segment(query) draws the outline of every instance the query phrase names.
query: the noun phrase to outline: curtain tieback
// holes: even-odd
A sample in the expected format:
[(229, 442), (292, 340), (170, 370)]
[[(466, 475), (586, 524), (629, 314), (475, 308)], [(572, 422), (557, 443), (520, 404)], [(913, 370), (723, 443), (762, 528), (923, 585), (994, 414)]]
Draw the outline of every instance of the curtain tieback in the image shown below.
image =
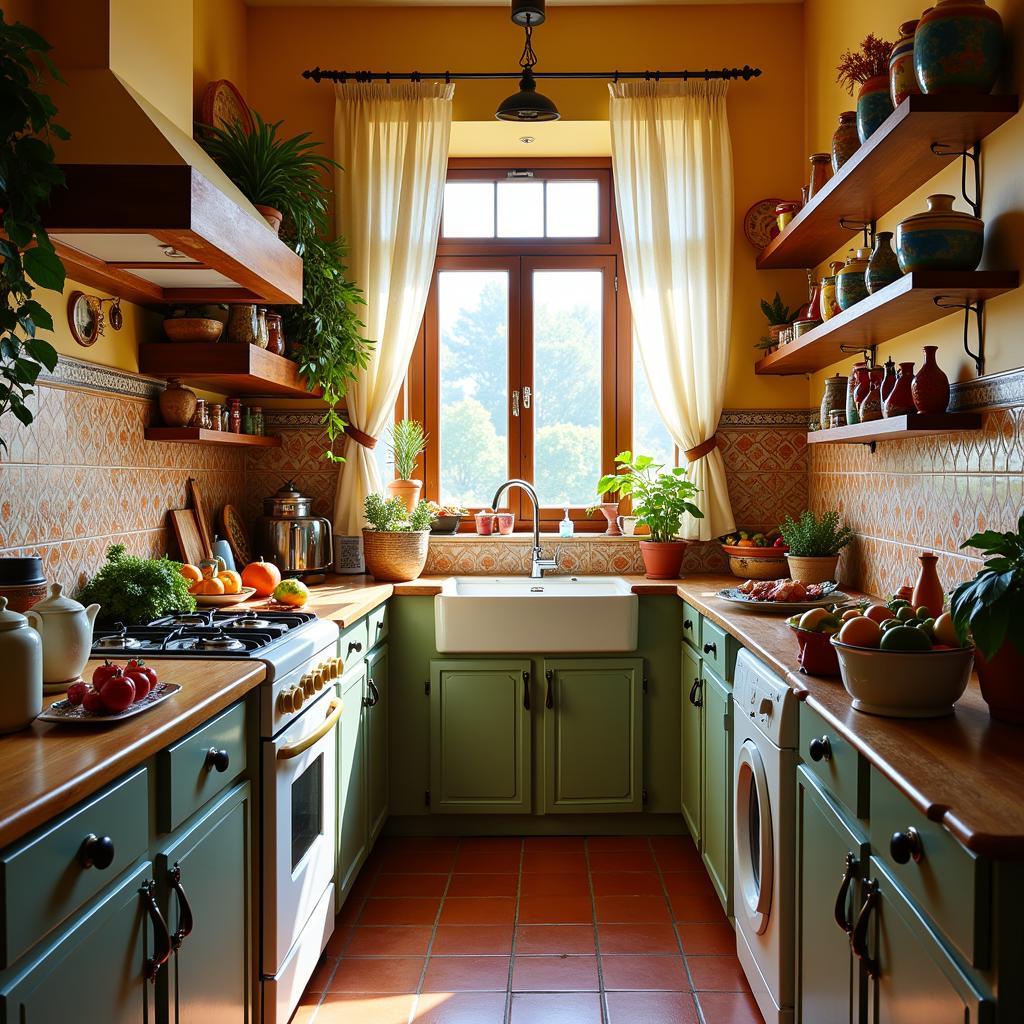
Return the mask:
[(378, 443), (378, 439), (360, 430), (350, 423), (345, 429), (346, 435), (363, 447), (369, 450), (373, 450)]
[(705, 457), (717, 448), (717, 437), (713, 434), (710, 438), (683, 453), (688, 463), (693, 463)]

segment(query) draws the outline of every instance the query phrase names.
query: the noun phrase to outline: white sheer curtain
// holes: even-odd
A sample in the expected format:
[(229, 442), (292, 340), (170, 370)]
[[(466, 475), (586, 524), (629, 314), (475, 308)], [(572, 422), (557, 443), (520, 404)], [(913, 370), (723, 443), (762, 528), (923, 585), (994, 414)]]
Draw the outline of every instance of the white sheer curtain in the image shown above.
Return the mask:
[(690, 462), (690, 477), (702, 489), (697, 501), (705, 519), (684, 518), (682, 535), (689, 539), (709, 540), (735, 529), (723, 462), (714, 440), (723, 404), (728, 367), (733, 273), (733, 182), (731, 148), (726, 111), (726, 82), (635, 82), (610, 84), (610, 118), (615, 191), (627, 286), (641, 360), (659, 414), (674, 441)]
[(367, 368), (349, 388), (346, 405), (352, 430), (346, 444), (335, 497), (334, 531), (342, 536), (359, 536), (364, 522), (362, 509), (365, 495), (383, 489), (372, 451), (372, 440), (380, 437), (388, 424), (408, 365), (423, 315), (435, 258), (447, 165), (454, 85), (442, 83), (372, 84), (347, 83), (336, 86), (335, 158), (344, 169), (335, 175), (337, 233), (346, 236), (350, 252), (348, 267), (368, 303), (361, 313), (367, 337), (377, 342)]

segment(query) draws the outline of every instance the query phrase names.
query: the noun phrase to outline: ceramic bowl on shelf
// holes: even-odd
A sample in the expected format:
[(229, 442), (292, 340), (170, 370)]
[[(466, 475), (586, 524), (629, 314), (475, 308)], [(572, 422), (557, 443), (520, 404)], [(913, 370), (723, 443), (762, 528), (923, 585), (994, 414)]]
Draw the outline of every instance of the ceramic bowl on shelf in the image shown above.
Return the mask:
[(224, 323), (217, 318), (197, 317), (166, 318), (163, 322), (164, 332), (169, 340), (175, 342), (218, 342), (224, 330)]
[(457, 533), (459, 525), (464, 517), (460, 515), (439, 515), (431, 525), (430, 530), (431, 534), (441, 534), (448, 535)]
[(728, 557), (730, 570), (733, 575), (740, 579), (773, 580), (781, 578), (787, 575), (784, 550), (780, 548), (748, 546), (737, 546), (722, 544), (722, 551)]
[(900, 269), (905, 273), (924, 270), (951, 270), (974, 271), (981, 261), (984, 241), (984, 221), (970, 214), (953, 209), (954, 196), (936, 193), (926, 198), (928, 210), (905, 219), (898, 224), (896, 232), (896, 251)]

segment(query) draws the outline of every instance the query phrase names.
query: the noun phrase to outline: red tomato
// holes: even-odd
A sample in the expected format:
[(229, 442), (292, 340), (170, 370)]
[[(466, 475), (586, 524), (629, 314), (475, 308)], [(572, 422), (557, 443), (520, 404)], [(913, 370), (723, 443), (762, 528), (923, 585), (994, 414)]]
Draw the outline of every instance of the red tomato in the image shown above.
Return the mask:
[(92, 678), (93, 685), (98, 691), (102, 689), (108, 679), (121, 674), (122, 670), (119, 665), (113, 664), (109, 661), (105, 661), (103, 665), (97, 667), (94, 671)]
[(89, 685), (80, 680), (73, 683), (68, 687), (67, 694), (67, 699), (74, 705), (79, 705), (83, 703), (83, 699), (86, 693), (89, 692)]
[(85, 710), (94, 713), (103, 714), (107, 710), (100, 692), (91, 688), (83, 695), (83, 706)]
[(108, 679), (100, 693), (101, 700), (106, 710), (112, 713), (124, 712), (134, 701), (136, 693), (135, 686), (132, 680), (123, 675), (119, 675)]
[(157, 681), (156, 671), (142, 662), (133, 659), (129, 661), (124, 675), (134, 683), (136, 690), (136, 701), (145, 698)]
[(142, 670), (149, 680), (150, 688), (156, 684), (158, 680), (157, 672), (153, 667), (138, 659), (131, 659), (128, 663), (124, 674), (129, 674), (134, 670)]

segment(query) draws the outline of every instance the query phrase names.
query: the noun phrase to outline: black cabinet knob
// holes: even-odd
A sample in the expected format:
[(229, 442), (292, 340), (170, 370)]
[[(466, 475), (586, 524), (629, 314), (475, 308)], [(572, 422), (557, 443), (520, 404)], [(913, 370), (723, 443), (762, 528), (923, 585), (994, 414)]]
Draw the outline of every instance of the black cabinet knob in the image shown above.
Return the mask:
[(812, 761), (818, 762), (831, 760), (832, 752), (830, 741), (827, 735), (822, 737), (812, 739), (809, 744), (809, 754)]
[(210, 748), (207, 753), (205, 759), (205, 767), (207, 771), (215, 770), (219, 773), (223, 773), (228, 770), (230, 763), (230, 756), (227, 750), (214, 748)]
[(78, 857), (81, 866), (87, 869), (93, 867), (103, 871), (111, 865), (115, 856), (115, 847), (112, 839), (108, 835), (100, 836), (90, 833), (81, 844)]
[(350, 641), (348, 645), (348, 653), (350, 654), (354, 652), (358, 653), (362, 651), (363, 647), (362, 643), (358, 642)]
[(692, 620), (688, 619), (684, 619), (683, 626), (684, 630), (692, 630), (693, 626)]
[(709, 654), (717, 656), (717, 643), (705, 643), (703, 646), (703, 651), (705, 654)]
[(907, 864), (912, 860), (918, 863), (922, 858), (923, 852), (920, 834), (915, 827), (911, 826), (902, 832), (894, 832), (890, 839), (890, 852), (894, 861), (899, 864)]

